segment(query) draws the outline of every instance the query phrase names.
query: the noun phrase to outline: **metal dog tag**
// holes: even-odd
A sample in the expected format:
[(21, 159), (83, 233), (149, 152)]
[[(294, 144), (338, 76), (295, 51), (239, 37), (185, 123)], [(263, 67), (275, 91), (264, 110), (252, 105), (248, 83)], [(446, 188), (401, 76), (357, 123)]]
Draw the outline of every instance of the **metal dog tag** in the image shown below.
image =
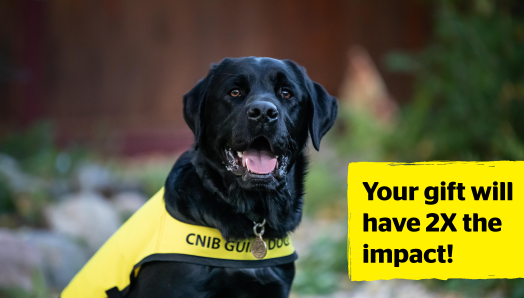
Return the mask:
[(258, 234), (256, 238), (252, 241), (251, 246), (251, 251), (254, 257), (259, 260), (264, 258), (266, 256), (267, 252), (267, 246), (264, 240), (263, 239), (261, 234)]

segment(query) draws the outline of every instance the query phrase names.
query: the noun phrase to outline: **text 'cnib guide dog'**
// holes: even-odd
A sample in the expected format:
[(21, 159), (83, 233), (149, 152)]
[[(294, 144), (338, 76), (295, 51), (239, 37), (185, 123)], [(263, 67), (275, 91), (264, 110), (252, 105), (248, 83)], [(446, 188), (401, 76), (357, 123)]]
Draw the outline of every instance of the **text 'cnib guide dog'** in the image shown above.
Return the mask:
[(332, 126), (337, 116), (337, 101), (320, 85), (310, 80), (304, 69), (291, 61), (266, 58), (247, 57), (243, 58), (227, 58), (212, 67), (207, 76), (184, 96), (184, 117), (195, 136), (194, 146), (179, 157), (170, 173), (164, 187), (122, 226), (104, 245), (77, 275), (61, 294), (61, 298), (99, 297), (288, 297), (294, 275), (294, 262), (297, 256), (288, 235), (300, 224), (304, 190), (303, 186), (307, 163), (305, 152), (309, 135), (315, 149), (319, 149), (321, 139)]

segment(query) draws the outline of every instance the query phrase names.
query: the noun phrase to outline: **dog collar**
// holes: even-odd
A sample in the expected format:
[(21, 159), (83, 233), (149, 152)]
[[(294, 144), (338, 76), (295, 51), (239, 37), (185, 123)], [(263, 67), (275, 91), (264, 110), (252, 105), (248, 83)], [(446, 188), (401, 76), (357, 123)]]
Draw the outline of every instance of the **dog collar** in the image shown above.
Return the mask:
[(239, 268), (255, 268), (275, 266), (293, 262), (298, 258), (289, 236), (281, 239), (267, 241), (267, 254), (262, 260), (257, 260), (251, 252), (251, 243), (254, 238), (241, 241), (226, 241), (217, 229), (184, 223), (171, 216), (166, 209), (164, 199), (164, 189), (162, 188), (113, 235), (74, 278), (62, 293), (61, 298), (78, 297), (103, 297), (107, 294), (110, 298), (113, 292), (124, 297), (131, 283), (136, 279), (141, 266), (147, 263), (157, 261), (172, 261), (220, 267)]

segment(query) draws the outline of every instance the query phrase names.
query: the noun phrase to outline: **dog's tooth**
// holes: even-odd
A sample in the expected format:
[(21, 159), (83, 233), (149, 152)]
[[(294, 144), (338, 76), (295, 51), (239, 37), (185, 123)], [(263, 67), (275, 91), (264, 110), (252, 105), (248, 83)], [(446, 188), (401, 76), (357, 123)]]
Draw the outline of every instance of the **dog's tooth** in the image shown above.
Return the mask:
[(250, 172), (251, 172), (246, 162), (246, 165), (245, 165), (249, 173)]
[(239, 151), (240, 152), (237, 152), (238, 157), (242, 158), (243, 157), (243, 153)]

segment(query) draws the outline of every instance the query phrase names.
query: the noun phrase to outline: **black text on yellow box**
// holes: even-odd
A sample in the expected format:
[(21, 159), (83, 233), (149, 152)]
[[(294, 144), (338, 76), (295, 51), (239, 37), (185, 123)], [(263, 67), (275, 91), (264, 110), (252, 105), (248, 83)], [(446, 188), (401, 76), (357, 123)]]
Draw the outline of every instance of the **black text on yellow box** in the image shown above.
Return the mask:
[(349, 217), (348, 254), (349, 276), (353, 281), (364, 281), (384, 279), (440, 279), (457, 278), (476, 279), (524, 277), (524, 162), (499, 161), (495, 162), (455, 162), (399, 163), (351, 163), (348, 168), (348, 205)]

